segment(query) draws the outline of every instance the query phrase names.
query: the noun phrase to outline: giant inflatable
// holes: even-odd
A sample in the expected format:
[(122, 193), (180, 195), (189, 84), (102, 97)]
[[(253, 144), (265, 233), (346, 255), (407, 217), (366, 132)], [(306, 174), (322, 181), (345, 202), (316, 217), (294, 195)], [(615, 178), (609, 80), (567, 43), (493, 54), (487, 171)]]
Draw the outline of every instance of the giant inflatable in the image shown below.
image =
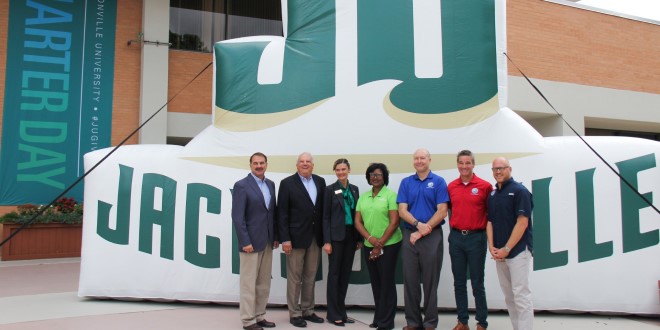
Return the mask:
[[(509, 157), (514, 179), (529, 187), (534, 199), (534, 259), (531, 280), (535, 309), (660, 314), (657, 283), (660, 278), (660, 217), (657, 200), (660, 193), (659, 142), (629, 138), (589, 137), (585, 139), (644, 199), (626, 184), (577, 137), (544, 138), (506, 106), (505, 1), (417, 0), (283, 0), (284, 37), (254, 37), (218, 42), (214, 47), (213, 122), (186, 146), (138, 145), (121, 147), (89, 175), (85, 182), (85, 212), (79, 296), (220, 302), (238, 302), (238, 249), (230, 215), (233, 184), (249, 172), (249, 156), (258, 150), (269, 156), (268, 177), (276, 182), (295, 172), (296, 157), (305, 150), (314, 154), (315, 172), (331, 182), (335, 181), (331, 166), (336, 158), (347, 157), (353, 166), (350, 181), (367, 191), (364, 171), (370, 162), (383, 162), (391, 169), (390, 188), (397, 189), (402, 178), (413, 173), (412, 154), (419, 146), (431, 150), (432, 170), (449, 181), (458, 177), (455, 153), (466, 148), (476, 153), (476, 174), (494, 183), (489, 165), (495, 156)], [(347, 304), (373, 305), (364, 258), (360, 255), (354, 265)], [(270, 302), (285, 304), (285, 255), (278, 249), (274, 252), (273, 281)], [(505, 309), (493, 261), (487, 260), (486, 287), (489, 308)], [(448, 255), (445, 259), (439, 290), (439, 307), (454, 308), (453, 287)], [(327, 261), (324, 255), (317, 277), (317, 303), (324, 304)], [(112, 150), (106, 149), (86, 154), (85, 165), (88, 170)], [(400, 284), (399, 304), (403, 303)]]

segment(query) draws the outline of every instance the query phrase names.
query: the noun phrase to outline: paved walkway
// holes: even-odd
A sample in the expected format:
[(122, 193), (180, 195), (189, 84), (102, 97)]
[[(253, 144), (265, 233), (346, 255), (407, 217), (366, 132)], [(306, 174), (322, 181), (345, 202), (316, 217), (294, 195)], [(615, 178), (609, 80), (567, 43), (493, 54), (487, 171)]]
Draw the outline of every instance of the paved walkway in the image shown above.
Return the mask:
[[(77, 294), (80, 263), (79, 258), (24, 261), (0, 261), (0, 330), (62, 329), (70, 330), (95, 329), (157, 329), (161, 330), (188, 329), (241, 329), (237, 306), (210, 304), (201, 304), (106, 300), (79, 298)], [(576, 314), (537, 313), (535, 320), (535, 330), (563, 329), (654, 330), (660, 329), (660, 319), (647, 317)], [(349, 311), (349, 316), (355, 319), (356, 323), (347, 325), (344, 329), (367, 329), (373, 314), (372, 309), (355, 307)], [(288, 313), (285, 307), (277, 306), (268, 308), (267, 319), (277, 324), (276, 330), (300, 329), (288, 324)], [(489, 314), (489, 329), (511, 329), (507, 314), (501, 311)], [(456, 322), (454, 312), (448, 311), (440, 314), (440, 329), (452, 329)], [(330, 323), (318, 324), (309, 323), (307, 328), (313, 330), (340, 329)], [(402, 311), (397, 314), (395, 324), (398, 329), (406, 325)], [(317, 314), (325, 318), (325, 310), (319, 309)]]

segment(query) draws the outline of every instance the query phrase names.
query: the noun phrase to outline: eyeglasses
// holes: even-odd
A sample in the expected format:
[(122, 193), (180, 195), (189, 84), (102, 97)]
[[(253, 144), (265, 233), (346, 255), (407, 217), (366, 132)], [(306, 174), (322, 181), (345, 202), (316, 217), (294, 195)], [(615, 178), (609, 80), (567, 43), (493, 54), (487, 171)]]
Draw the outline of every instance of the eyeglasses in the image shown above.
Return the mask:
[(381, 177), (384, 175), (380, 173), (370, 173), (369, 176), (373, 178), (374, 177)]
[(492, 170), (494, 172), (501, 172), (505, 170), (506, 169), (511, 168), (508, 166), (504, 166), (506, 167), (493, 167)]

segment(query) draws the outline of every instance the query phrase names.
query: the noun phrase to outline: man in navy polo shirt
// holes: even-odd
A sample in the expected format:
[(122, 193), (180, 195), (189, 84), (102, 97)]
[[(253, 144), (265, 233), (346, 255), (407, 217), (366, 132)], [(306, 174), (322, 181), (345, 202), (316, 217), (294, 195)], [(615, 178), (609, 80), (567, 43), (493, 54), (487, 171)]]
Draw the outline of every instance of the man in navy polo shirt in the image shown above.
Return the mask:
[[(435, 329), (438, 323), (437, 292), (443, 256), (443, 234), (441, 226), (447, 214), (447, 206), (449, 199), (446, 182), (443, 178), (431, 172), (430, 167), (431, 160), (430, 153), (425, 149), (418, 149), (413, 156), (416, 173), (403, 179), (400, 185), (397, 198), (400, 218), (406, 223), (403, 232), (402, 258), (403, 264), (405, 314), (407, 325), (403, 330), (430, 329)], [(420, 309), (420, 304), (422, 300), (422, 287), (424, 296), (424, 306)]]
[(531, 193), (521, 184), (514, 181), (511, 175), (512, 169), (507, 159), (503, 157), (497, 157), (492, 164), (493, 175), (497, 183), (496, 188), (491, 194), (487, 202), (488, 221), (487, 225), (488, 247), (492, 257), (496, 262), (496, 268), (500, 284), (514, 330), (525, 330), (532, 329), (534, 316), (531, 291), (529, 285), (530, 264), (532, 255), (532, 221), (531, 217), (533, 205)]

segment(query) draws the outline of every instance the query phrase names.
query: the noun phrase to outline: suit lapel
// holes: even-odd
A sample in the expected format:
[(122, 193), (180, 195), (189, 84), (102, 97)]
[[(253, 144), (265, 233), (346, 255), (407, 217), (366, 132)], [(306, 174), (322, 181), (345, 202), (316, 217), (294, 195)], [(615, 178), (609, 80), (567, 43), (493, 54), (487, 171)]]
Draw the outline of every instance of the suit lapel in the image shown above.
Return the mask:
[[(255, 194), (260, 197), (264, 202), (260, 204), (265, 208), (266, 208), (266, 206), (263, 194), (256, 181), (252, 176), (251, 174), (248, 174), (248, 185), (254, 194)], [(271, 190), (271, 197), (273, 193)]]
[[(305, 187), (299, 174), (297, 172), (295, 175), (296, 180), (294, 180), (294, 181), (296, 185), (301, 191), (306, 197), (307, 195), (307, 200), (314, 205), (314, 200), (313, 202), (309, 194), (309, 193)], [(318, 189), (317, 191), (317, 197), (318, 195)], [(313, 181), (316, 183), (316, 180)]]
[(313, 180), (317, 189), (317, 194), (316, 201), (315, 205), (320, 205), (320, 199), (325, 188), (325, 186), (323, 186), (320, 180), (320, 177), (313, 175), (312, 176)]
[(333, 192), (334, 198), (338, 199), (340, 205), (343, 210), (344, 206), (344, 201), (343, 194), (339, 193), (338, 195), (336, 192), (337, 190), (341, 190), (341, 185), (338, 181), (333, 184)]
[[(357, 201), (359, 199), (359, 195), (354, 188), (349, 188), (351, 189), (351, 192), (353, 196), (354, 201)], [(350, 187), (350, 185), (348, 186)]]
[(275, 189), (274, 182), (267, 180), (267, 185), (270, 192), (271, 198), (269, 202), (269, 209), (274, 209), (275, 203)]

